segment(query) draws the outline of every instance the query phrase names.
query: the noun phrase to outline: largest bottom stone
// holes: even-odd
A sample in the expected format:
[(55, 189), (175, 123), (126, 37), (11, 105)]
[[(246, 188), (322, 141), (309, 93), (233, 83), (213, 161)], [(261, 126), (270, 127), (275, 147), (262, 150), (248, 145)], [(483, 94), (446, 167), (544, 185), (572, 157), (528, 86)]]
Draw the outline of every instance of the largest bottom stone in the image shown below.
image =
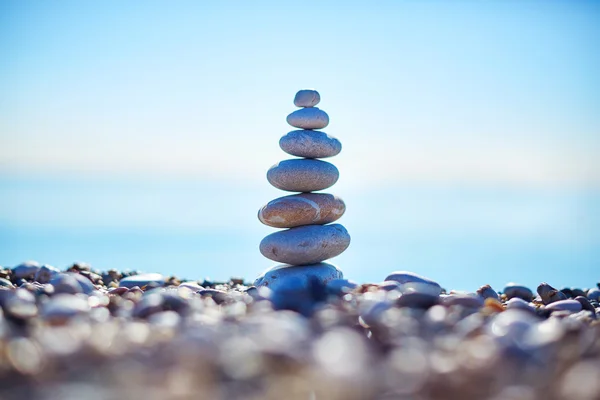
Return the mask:
[(282, 231), (276, 232), (265, 237), (260, 244), (260, 251), (266, 257), (272, 260), (286, 264), (297, 265), (314, 264), (334, 257), (342, 253), (350, 245), (350, 236), (345, 228), (339, 224), (332, 224), (330, 225), (313, 225), (297, 227)]

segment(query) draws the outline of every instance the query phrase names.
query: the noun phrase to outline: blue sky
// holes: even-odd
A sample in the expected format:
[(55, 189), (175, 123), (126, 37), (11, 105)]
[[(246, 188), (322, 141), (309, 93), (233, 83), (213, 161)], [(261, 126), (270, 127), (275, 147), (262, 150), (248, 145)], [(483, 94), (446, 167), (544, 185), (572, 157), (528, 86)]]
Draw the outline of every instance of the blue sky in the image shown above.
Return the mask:
[[(560, 232), (570, 232), (569, 255), (579, 261), (558, 263), (557, 270), (568, 264), (591, 280), (591, 266), (598, 265), (598, 225), (591, 202), (600, 190), (600, 58), (600, 3), (588, 1), (467, 1), (297, 2), (157, 2), (4, 1), (0, 6), (0, 172), (1, 218), (8, 233), (27, 226), (175, 230), (229, 229), (248, 233), (242, 244), (255, 246), (268, 229), (256, 227), (255, 210), (264, 202), (282, 194), (265, 182), (266, 168), (287, 156), (277, 146), (278, 138), (291, 129), (285, 123), (296, 90), (312, 86), (322, 93), (321, 107), (331, 115), (331, 125), (324, 130), (340, 139), (345, 149), (333, 160), (343, 175), (330, 192), (343, 195), (348, 206), (348, 227), (354, 238), (352, 260), (370, 250), (361, 234), (380, 223), (387, 234), (377, 245), (390, 247), (397, 227), (423, 230), (422, 251), (436, 247), (435, 234), (428, 243), (427, 232), (454, 232), (462, 250), (483, 230), (495, 238), (486, 242), (491, 256), (502, 247), (497, 237), (527, 237), (522, 248), (505, 244), (519, 259), (518, 265), (540, 263), (533, 242), (551, 248)], [(411, 269), (411, 262), (431, 271), (444, 260), (409, 261), (406, 265), (390, 265), (389, 269)], [(223, 204), (236, 209), (235, 218), (214, 216)], [(8, 263), (28, 255), (2, 248)], [(373, 221), (372, 204), (381, 204), (382, 220)], [(194, 188), (195, 202), (175, 202)], [(362, 272), (358, 264), (351, 267), (363, 279), (380, 279)], [(462, 222), (469, 221), (475, 227), (460, 234)], [(449, 263), (462, 264), (459, 252)], [(399, 207), (414, 207), (414, 212), (398, 211)]]

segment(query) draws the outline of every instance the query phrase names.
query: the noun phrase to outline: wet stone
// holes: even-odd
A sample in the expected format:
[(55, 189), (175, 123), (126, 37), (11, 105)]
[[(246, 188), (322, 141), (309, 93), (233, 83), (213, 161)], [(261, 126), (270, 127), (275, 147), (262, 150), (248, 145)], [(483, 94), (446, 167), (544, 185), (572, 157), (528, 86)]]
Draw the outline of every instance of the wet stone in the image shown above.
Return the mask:
[(302, 193), (300, 194), (281, 197), (271, 201), (259, 210), (258, 217), (263, 224), (277, 228), (291, 228), (306, 225), (319, 225), (331, 223), (340, 218), (345, 212), (345, 204), (341, 198), (330, 194), (320, 193)]
[(312, 158), (325, 158), (332, 157), (340, 153), (342, 146), (341, 142), (336, 138), (322, 131), (306, 130), (295, 130), (288, 133), (281, 138), (279, 142), (280, 148), (288, 154), (299, 157)]
[(282, 161), (270, 168), (267, 173), (267, 179), (271, 185), (282, 190), (294, 192), (308, 192), (324, 190), (334, 185), (337, 181), (339, 177), (339, 172), (334, 165), (324, 161), (311, 159), (292, 159)]
[(312, 225), (293, 228), (283, 231), (276, 232), (265, 237), (260, 244), (260, 251), (265, 257), (278, 262), (294, 265), (302, 265), (318, 263), (325, 260), (332, 258), (342, 253), (350, 245), (350, 236), (344, 227), (339, 224), (334, 224), (330, 225)]

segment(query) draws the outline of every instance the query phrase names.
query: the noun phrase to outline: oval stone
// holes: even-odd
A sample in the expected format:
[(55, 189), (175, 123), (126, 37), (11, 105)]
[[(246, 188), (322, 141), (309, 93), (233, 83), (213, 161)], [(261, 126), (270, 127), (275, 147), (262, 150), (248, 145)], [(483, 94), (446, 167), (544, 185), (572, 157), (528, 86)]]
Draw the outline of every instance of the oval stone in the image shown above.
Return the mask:
[(343, 274), (335, 265), (327, 263), (317, 263), (317, 264), (298, 266), (286, 265), (277, 265), (265, 271), (255, 280), (254, 285), (259, 288), (264, 287), (268, 287), (274, 290), (286, 287), (289, 281), (298, 281), (308, 288), (312, 279), (316, 279), (323, 284), (327, 284), (332, 281), (343, 278)]
[(403, 293), (416, 292), (438, 296), (441, 292), (441, 286), (436, 282), (427, 278), (408, 271), (396, 271), (387, 276), (385, 280), (388, 281), (397, 281), (400, 285), (400, 291)]
[(275, 261), (293, 265), (302, 265), (318, 263), (341, 254), (350, 245), (350, 236), (345, 228), (339, 224), (334, 224), (330, 225), (312, 225), (297, 227), (282, 231), (276, 232), (265, 237), (260, 244), (260, 252), (266, 257)]
[(508, 300), (516, 297), (527, 301), (531, 301), (533, 297), (533, 293), (530, 289), (525, 286), (521, 285), (512, 282), (507, 284), (504, 288), (503, 293), (507, 296)]
[(320, 102), (320, 94), (315, 90), (308, 89), (304, 89), (297, 92), (294, 99), (294, 104), (298, 107), (313, 107)]
[(558, 300), (546, 306), (546, 310), (553, 311), (564, 311), (577, 312), (582, 310), (582, 304), (578, 301), (571, 299), (565, 299), (563, 300)]
[(119, 286), (130, 288), (137, 286), (141, 288), (150, 284), (157, 284), (161, 286), (165, 284), (165, 277), (158, 273), (147, 273), (145, 274), (133, 275), (122, 279), (119, 284)]
[(309, 108), (303, 108), (293, 112), (287, 116), (287, 121), (291, 126), (302, 129), (321, 129), (326, 127), (329, 123), (329, 117), (327, 113), (316, 107), (311, 107)]
[(281, 197), (271, 201), (259, 210), (258, 217), (263, 224), (277, 228), (291, 228), (304, 225), (312, 225), (316, 224), (321, 225), (333, 222), (340, 218), (345, 213), (345, 204), (341, 198), (330, 194), (320, 193), (303, 193), (301, 194)]
[(332, 164), (324, 161), (309, 159), (292, 159), (282, 161), (270, 168), (267, 173), (267, 179), (271, 185), (282, 190), (294, 192), (308, 192), (321, 190), (329, 188), (336, 183), (339, 177), (339, 170)]
[(288, 133), (281, 138), (279, 142), (280, 148), (287, 153), (295, 156), (309, 158), (325, 158), (334, 156), (340, 153), (342, 146), (340, 140), (321, 131), (307, 130), (295, 130)]

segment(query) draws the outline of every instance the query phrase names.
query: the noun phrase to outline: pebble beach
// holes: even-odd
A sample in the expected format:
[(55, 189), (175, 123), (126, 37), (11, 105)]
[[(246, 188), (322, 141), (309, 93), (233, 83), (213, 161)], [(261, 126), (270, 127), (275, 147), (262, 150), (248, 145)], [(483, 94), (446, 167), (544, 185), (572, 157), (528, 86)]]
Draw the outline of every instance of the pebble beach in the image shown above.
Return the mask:
[(600, 325), (598, 321), (600, 290), (592, 281), (589, 288), (559, 288), (543, 283), (536, 289), (512, 283), (498, 291), (486, 284), (472, 292), (455, 292), (433, 280), (408, 271), (395, 271), (378, 283), (357, 283), (341, 278), (341, 273), (333, 264), (320, 264), (334, 272), (325, 280), (280, 279), (277, 268), (253, 281), (233, 277), (229, 282), (193, 281), (153, 274), (97, 270), (86, 264), (77, 263), (61, 270), (34, 262), (0, 269), (0, 399), (471, 399), (596, 399), (600, 397)]

